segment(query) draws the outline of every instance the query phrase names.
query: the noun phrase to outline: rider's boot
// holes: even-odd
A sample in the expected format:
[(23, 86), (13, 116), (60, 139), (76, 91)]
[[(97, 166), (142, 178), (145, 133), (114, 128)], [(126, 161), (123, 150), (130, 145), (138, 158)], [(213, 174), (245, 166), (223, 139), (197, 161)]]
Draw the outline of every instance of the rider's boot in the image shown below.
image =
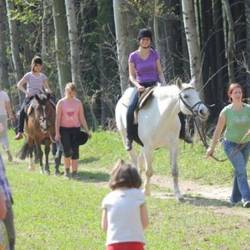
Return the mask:
[(132, 140), (127, 138), (126, 137), (125, 145), (125, 149), (128, 151), (130, 151), (132, 148)]
[(18, 140), (23, 138), (23, 133), (20, 132), (19, 131), (15, 137), (15, 140)]

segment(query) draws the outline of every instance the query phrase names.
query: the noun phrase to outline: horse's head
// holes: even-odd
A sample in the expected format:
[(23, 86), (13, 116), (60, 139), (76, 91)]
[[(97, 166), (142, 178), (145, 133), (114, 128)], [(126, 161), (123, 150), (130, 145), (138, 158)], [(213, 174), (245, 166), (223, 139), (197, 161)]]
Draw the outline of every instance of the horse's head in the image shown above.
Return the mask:
[(179, 94), (180, 102), (180, 108), (183, 113), (189, 115), (193, 115), (200, 118), (201, 120), (205, 120), (207, 119), (209, 115), (209, 111), (207, 107), (201, 100), (197, 91), (192, 85), (192, 84), (181, 83), (179, 79), (177, 80), (177, 84), (180, 89), (181, 90)]
[(51, 103), (50, 102), (50, 96), (46, 93), (42, 93), (44, 92), (40, 93), (35, 95), (35, 100), (37, 101), (37, 105), (34, 106), (34, 110), (35, 116), (36, 119), (39, 124), (41, 131), (45, 132), (44, 133), (48, 132), (52, 125), (54, 128), (55, 114), (56, 113), (52, 112), (54, 108), (53, 108)]

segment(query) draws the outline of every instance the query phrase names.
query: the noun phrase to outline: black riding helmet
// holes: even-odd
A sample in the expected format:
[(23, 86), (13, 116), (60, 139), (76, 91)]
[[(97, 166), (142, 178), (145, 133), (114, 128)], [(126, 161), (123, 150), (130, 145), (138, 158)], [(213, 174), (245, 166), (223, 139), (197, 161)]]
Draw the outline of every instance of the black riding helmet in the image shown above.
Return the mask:
[(152, 32), (151, 30), (147, 28), (142, 28), (144, 29), (140, 29), (138, 33), (138, 34), (137, 38), (139, 42), (141, 40), (139, 39), (146, 38), (144, 37), (149, 38), (150, 38), (151, 42), (152, 40)]
[(41, 58), (42, 57), (36, 56), (32, 59), (32, 63), (33, 65), (37, 64), (42, 65), (43, 63)]

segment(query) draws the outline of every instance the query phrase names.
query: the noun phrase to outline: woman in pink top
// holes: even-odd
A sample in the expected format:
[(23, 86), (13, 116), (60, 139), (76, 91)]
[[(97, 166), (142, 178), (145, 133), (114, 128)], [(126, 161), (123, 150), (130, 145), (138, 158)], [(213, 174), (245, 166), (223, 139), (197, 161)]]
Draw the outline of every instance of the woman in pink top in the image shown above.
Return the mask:
[(80, 131), (80, 127), (84, 128), (84, 129), (89, 135), (89, 129), (85, 117), (84, 113), (83, 106), (80, 100), (76, 98), (76, 87), (74, 83), (68, 83), (65, 88), (65, 97), (59, 100), (57, 104), (56, 111), (56, 122), (55, 126), (56, 134), (55, 138), (57, 141), (61, 141), (63, 147), (64, 157), (65, 176), (70, 178), (70, 166), (72, 169), (72, 176), (74, 179), (77, 175), (77, 171), (79, 155), (79, 146), (77, 141)]

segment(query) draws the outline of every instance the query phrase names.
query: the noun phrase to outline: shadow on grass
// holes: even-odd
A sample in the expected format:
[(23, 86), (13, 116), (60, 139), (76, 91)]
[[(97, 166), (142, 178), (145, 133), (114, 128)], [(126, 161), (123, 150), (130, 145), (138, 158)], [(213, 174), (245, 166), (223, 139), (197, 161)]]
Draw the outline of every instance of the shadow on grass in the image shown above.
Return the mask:
[(81, 164), (86, 164), (94, 162), (99, 160), (101, 158), (97, 157), (87, 157), (89, 158), (81, 159), (78, 161), (80, 165)]
[(195, 206), (210, 207), (208, 206), (219, 207), (232, 207), (232, 205), (228, 202), (224, 200), (222, 200), (210, 198), (201, 197), (199, 196), (185, 195), (184, 197), (184, 201), (182, 202), (187, 203)]
[(90, 183), (107, 182), (109, 179), (110, 178), (109, 174), (108, 174), (104, 172), (97, 172), (83, 171), (79, 170), (78, 173), (78, 178), (74, 180), (79, 181), (81, 181)]

